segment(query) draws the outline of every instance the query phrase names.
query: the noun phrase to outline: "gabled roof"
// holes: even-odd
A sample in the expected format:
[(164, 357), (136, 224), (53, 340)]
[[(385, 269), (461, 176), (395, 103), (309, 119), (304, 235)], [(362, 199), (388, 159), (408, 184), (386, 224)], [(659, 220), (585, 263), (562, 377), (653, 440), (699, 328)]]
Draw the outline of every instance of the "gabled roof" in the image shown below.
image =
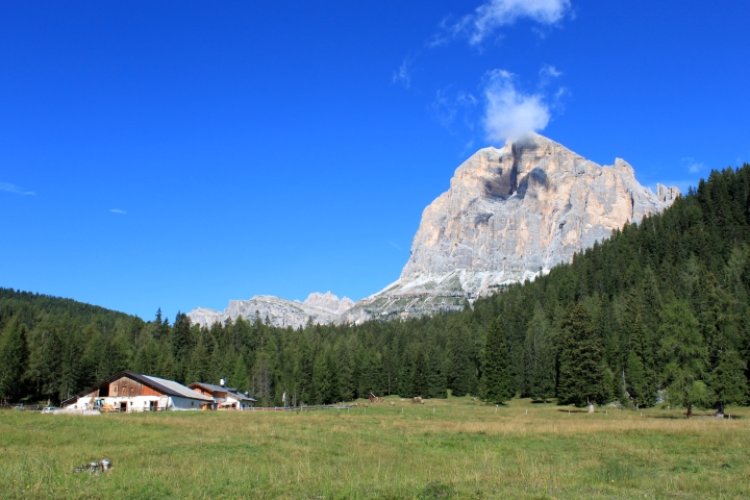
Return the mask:
[(230, 393), (233, 397), (239, 401), (245, 401), (256, 402), (258, 401), (254, 398), (248, 395), (243, 394), (240, 392), (230, 391)]
[[(139, 375), (142, 377), (149, 382), (142, 381), (143, 384), (159, 390), (156, 386), (160, 386), (167, 390), (160, 390), (165, 394), (210, 402), (213, 402), (212, 398), (203, 395), (177, 382), (148, 375)], [(134, 375), (138, 375), (132, 372), (128, 372)]]
[(215, 393), (218, 392), (230, 392), (231, 389), (224, 386), (213, 384), (201, 382), (194, 382), (188, 385), (192, 386), (196, 386), (200, 387), (209, 392)]
[(77, 398), (85, 396), (118, 379), (123, 377), (127, 377), (149, 387), (154, 390), (168, 396), (175, 396), (207, 402), (213, 402), (212, 398), (203, 395), (177, 382), (153, 376), (141, 374), (127, 370), (117, 373), (89, 388), (62, 402), (63, 406), (64, 405), (74, 402)]
[(219, 385), (201, 382), (195, 382), (189, 385), (192, 386), (197, 386), (202, 388), (212, 393), (226, 393), (230, 396), (240, 401), (245, 401), (256, 402), (257, 400), (247, 395), (240, 393), (237, 389)]

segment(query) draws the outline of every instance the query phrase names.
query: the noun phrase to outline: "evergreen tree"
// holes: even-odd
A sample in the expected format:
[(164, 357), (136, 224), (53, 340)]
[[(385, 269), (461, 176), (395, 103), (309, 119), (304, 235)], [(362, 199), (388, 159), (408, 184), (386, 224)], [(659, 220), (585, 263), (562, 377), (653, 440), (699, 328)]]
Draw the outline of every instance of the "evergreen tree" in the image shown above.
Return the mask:
[(673, 299), (664, 305), (661, 315), (661, 326), (659, 331), (661, 339), (661, 355), (664, 365), (664, 382), (671, 402), (676, 405), (680, 405), (686, 408), (688, 418), (692, 415), (693, 406), (707, 404), (709, 396), (705, 382), (708, 353), (705, 341), (701, 334), (699, 324), (689, 306), (686, 302)]
[(428, 397), (429, 392), (428, 369), (427, 360), (422, 348), (418, 348), (414, 361), (412, 372), (412, 387), (410, 393), (413, 396)]
[(185, 373), (183, 383), (201, 382), (216, 383), (217, 381), (213, 374), (211, 360), (211, 356), (208, 347), (209, 340), (207, 339), (208, 335), (205, 331), (199, 335), (198, 342), (189, 357), (187, 363), (185, 363)]
[(628, 355), (625, 370), (626, 388), (632, 402), (638, 408), (652, 406), (655, 402), (656, 389), (651, 382), (652, 378), (647, 372), (647, 368), (645, 367), (642, 358), (635, 352), (631, 351)]
[(400, 367), (397, 378), (398, 394), (402, 397), (412, 397), (419, 394), (415, 394), (415, 375), (416, 355), (411, 347), (401, 352), (400, 361)]
[(498, 316), (492, 324), (487, 334), (484, 354), (483, 377), (483, 399), (490, 402), (499, 404), (505, 402), (513, 396), (511, 381), (509, 353), (502, 322)]
[(188, 378), (188, 367), (191, 361), (191, 355), (195, 346), (195, 341), (191, 331), (189, 318), (185, 315), (178, 312), (175, 318), (175, 322), (172, 329), (171, 340), (172, 353), (175, 361), (177, 378), (180, 380), (184, 380)]
[(109, 371), (109, 362), (107, 348), (108, 340), (93, 325), (89, 325), (84, 328), (84, 338), (86, 338), (86, 342), (83, 353), (84, 361), (83, 361), (85, 377), (87, 383), (94, 383), (115, 373)]
[(601, 403), (605, 402), (606, 396), (603, 392), (604, 381), (603, 362), (603, 350), (600, 338), (595, 334), (591, 314), (580, 304), (575, 304), (564, 319), (561, 328), (561, 341), (559, 357), (559, 371), (558, 398), (562, 404), (574, 404), (578, 406), (591, 405), (596, 402)]
[(719, 354), (716, 366), (712, 371), (709, 377), (711, 390), (712, 390), (716, 400), (717, 410), (720, 414), (724, 414), (724, 406), (727, 404), (744, 404), (747, 402), (748, 390), (748, 385), (745, 373), (748, 364), (743, 360), (738, 352), (734, 350), (724, 350)]
[(432, 346), (427, 355), (427, 389), (426, 396), (429, 398), (447, 398), (446, 378), (444, 374), (444, 366), (442, 353), (436, 348)]
[[(106, 343), (106, 358), (105, 369), (108, 376), (123, 370), (132, 369), (133, 363), (133, 359), (132, 342), (125, 331), (120, 330), (110, 337)], [(101, 379), (97, 378), (95, 381)]]
[(354, 361), (350, 349), (342, 344), (336, 350), (335, 359), (338, 365), (337, 369), (338, 373), (337, 375), (338, 385), (337, 391), (338, 397), (341, 401), (351, 401), (354, 397), (355, 390), (354, 373)]
[(157, 376), (167, 379), (174, 379), (178, 378), (178, 370), (177, 363), (172, 353), (172, 350), (168, 348), (161, 349), (156, 372)]
[(28, 368), (26, 374), (31, 389), (34, 395), (41, 399), (53, 399), (57, 397), (59, 385), (59, 377), (62, 352), (62, 345), (57, 333), (48, 323), (40, 323), (30, 333)]
[(298, 386), (298, 400), (300, 404), (312, 404), (315, 398), (314, 391), (314, 355), (308, 343), (303, 337), (301, 341), (300, 350), (298, 371), (299, 375)]
[(150, 336), (134, 355), (132, 369), (140, 373), (156, 375), (161, 377), (165, 377), (165, 375), (160, 369), (161, 347), (154, 338)]
[(555, 351), (553, 341), (553, 330), (540, 304), (536, 303), (532, 317), (527, 328), (525, 348), (525, 391), (528, 396), (545, 401), (554, 396), (555, 382)]
[(241, 392), (248, 391), (250, 386), (250, 379), (248, 369), (243, 355), (240, 353), (235, 356), (232, 372), (229, 380), (232, 386), (236, 388)]
[(326, 352), (320, 352), (315, 362), (313, 385), (315, 388), (315, 402), (318, 404), (332, 404), (339, 400), (338, 364), (333, 354), (330, 350)]
[[(448, 375), (447, 380), (448, 387), (451, 391), (453, 396), (461, 397), (470, 394), (476, 394), (477, 386), (477, 368), (474, 356), (474, 334), (468, 325), (455, 321), (449, 328), (448, 352), (449, 354), (447, 371)], [(461, 321), (467, 321), (465, 317)]]
[(85, 361), (83, 356), (84, 348), (84, 336), (80, 330), (74, 329), (62, 338), (60, 367), (58, 391), (57, 395), (60, 401), (67, 399), (73, 395), (85, 385), (89, 378), (85, 370)]
[(269, 405), (273, 400), (274, 395), (273, 390), (273, 368), (267, 352), (259, 352), (256, 357), (252, 373), (252, 392), (257, 400), (263, 405)]
[(633, 307), (627, 311), (624, 328), (627, 332), (628, 337), (626, 342), (627, 352), (625, 363), (623, 370), (626, 390), (631, 402), (638, 408), (653, 406), (656, 402), (656, 397), (658, 381), (655, 371), (654, 350), (653, 342), (649, 337), (641, 315), (642, 309), (634, 299), (631, 303)]
[(14, 318), (5, 325), (0, 336), (0, 400), (13, 401), (24, 395), (26, 389), (23, 385), (26, 362), (28, 355), (26, 341), (25, 327)]

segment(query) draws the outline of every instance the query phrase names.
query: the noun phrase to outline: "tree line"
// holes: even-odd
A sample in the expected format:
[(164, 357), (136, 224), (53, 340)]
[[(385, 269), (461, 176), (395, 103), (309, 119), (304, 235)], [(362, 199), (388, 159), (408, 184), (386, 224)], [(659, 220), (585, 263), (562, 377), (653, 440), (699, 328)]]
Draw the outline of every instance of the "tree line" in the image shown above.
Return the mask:
[(581, 405), (618, 401), (630, 407), (647, 407), (663, 401), (692, 410), (693, 406), (722, 408), (727, 404), (745, 404), (749, 401), (750, 315), (750, 165), (715, 172), (664, 212), (628, 226), (536, 281), (513, 285), (458, 312), (402, 321), (372, 322), (357, 326), (311, 325), (296, 330), (270, 327), (262, 318), (232, 321), (201, 328), (179, 313), (171, 324), (160, 312), (150, 321), (67, 300), (0, 288), (0, 398), (7, 400), (63, 400), (121, 369), (128, 369), (185, 382), (227, 380), (229, 385), (248, 392), (267, 405), (329, 403), (363, 397), (369, 394), (434, 397), (473, 395), (497, 404), (518, 396)]

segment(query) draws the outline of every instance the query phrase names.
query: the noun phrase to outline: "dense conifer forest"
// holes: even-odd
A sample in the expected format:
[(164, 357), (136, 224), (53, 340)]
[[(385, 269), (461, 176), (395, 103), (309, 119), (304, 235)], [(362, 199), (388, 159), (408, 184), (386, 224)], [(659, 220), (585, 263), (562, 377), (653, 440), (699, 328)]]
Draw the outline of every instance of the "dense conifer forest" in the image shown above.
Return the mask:
[(0, 289), (0, 399), (7, 401), (63, 400), (122, 368), (185, 382), (228, 380), (229, 385), (248, 391), (266, 405), (328, 403), (375, 395), (438, 397), (473, 395), (497, 404), (517, 396), (581, 405), (618, 402), (631, 407), (649, 407), (662, 400), (688, 409), (749, 402), (750, 316), (750, 164), (737, 170), (716, 171), (666, 211), (619, 230), (612, 237), (534, 282), (514, 285), (457, 313), (404, 321), (372, 322), (357, 326), (310, 326), (299, 330), (272, 328), (259, 318), (199, 328), (179, 313), (171, 325), (158, 311), (152, 322), (63, 299)]

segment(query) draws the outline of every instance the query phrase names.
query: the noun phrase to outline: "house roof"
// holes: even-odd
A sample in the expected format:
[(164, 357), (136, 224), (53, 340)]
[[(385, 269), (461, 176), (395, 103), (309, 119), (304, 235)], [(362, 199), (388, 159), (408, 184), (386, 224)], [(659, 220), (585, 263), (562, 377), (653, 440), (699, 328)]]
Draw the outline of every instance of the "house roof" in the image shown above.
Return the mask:
[(213, 402), (212, 398), (203, 395), (177, 382), (153, 376), (136, 373), (128, 370), (117, 373), (89, 388), (62, 402), (63, 406), (73, 402), (78, 398), (85, 396), (122, 377), (128, 377), (149, 387), (165, 395), (174, 396), (208, 402)]
[(197, 386), (202, 388), (212, 393), (226, 393), (235, 399), (242, 401), (247, 401), (256, 402), (256, 399), (244, 394), (240, 392), (235, 388), (231, 388), (224, 386), (213, 384), (201, 382), (195, 382), (189, 385), (192, 386)]
[[(159, 390), (159, 386), (167, 390), (161, 390), (161, 392), (170, 395), (205, 401), (213, 401), (212, 398), (203, 395), (175, 381), (164, 379), (157, 377), (148, 375), (139, 375), (150, 383), (142, 382), (146, 385), (148, 385), (155, 389)], [(138, 375), (132, 372), (128, 372), (133, 375)]]
[(208, 391), (213, 393), (218, 392), (229, 392), (232, 390), (224, 386), (213, 384), (201, 382), (195, 382), (190, 384), (190, 386), (198, 386)]
[(236, 399), (240, 401), (247, 401), (256, 402), (258, 401), (254, 398), (248, 395), (243, 394), (240, 392), (231, 391), (230, 394)]

